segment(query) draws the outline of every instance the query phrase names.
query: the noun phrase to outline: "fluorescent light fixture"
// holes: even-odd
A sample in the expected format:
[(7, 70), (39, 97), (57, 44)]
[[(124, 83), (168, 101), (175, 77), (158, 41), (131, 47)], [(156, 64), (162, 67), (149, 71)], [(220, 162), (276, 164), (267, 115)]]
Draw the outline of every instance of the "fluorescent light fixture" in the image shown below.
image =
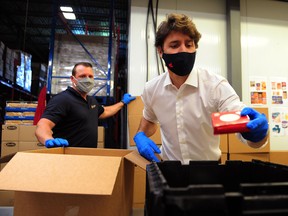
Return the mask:
[(72, 7), (62, 6), (60, 6), (60, 10), (63, 12), (73, 12), (73, 11)]
[(76, 17), (74, 13), (72, 13), (62, 12), (64, 17), (69, 20), (76, 20)]

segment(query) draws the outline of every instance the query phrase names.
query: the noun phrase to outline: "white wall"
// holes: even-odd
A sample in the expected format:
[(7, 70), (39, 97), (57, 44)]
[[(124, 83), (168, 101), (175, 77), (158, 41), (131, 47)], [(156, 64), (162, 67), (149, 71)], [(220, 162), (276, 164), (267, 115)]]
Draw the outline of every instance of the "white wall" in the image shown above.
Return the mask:
[[(287, 104), (279, 105), (275, 105), (271, 104), (271, 91), (270, 80), (278, 77), (283, 80), (288, 79), (288, 3), (274, 1), (252, 0), (241, 0), (241, 27), (242, 59), (242, 78), (243, 100), (248, 106), (250, 103), (249, 80), (251, 76), (262, 77), (267, 80), (267, 106), (269, 110), (270, 129), (274, 127), (272, 119), (272, 111), (276, 108), (288, 113)], [(288, 150), (288, 132), (277, 135), (270, 130), (270, 135), (271, 150)], [(288, 129), (282, 128), (282, 132)]]

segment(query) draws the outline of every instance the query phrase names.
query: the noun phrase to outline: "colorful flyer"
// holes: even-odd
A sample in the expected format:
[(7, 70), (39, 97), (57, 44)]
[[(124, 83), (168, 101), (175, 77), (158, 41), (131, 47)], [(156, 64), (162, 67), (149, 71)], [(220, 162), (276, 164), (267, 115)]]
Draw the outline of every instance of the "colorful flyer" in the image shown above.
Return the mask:
[(252, 105), (266, 105), (267, 103), (267, 79), (264, 77), (250, 77), (250, 101)]
[(270, 124), (270, 128), (271, 134), (269, 135), (276, 136), (287, 136), (288, 134), (288, 109), (286, 108), (280, 108), (275, 107), (271, 108), (271, 117), (272, 121)]
[(272, 77), (271, 79), (270, 77), (271, 89), (271, 104), (276, 105), (288, 105), (287, 92), (287, 79), (284, 77)]

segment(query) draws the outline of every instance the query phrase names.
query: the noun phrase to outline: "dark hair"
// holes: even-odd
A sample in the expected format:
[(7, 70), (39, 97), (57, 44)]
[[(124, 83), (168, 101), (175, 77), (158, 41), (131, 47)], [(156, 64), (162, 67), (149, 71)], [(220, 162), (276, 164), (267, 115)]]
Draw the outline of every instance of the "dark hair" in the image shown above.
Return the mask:
[(201, 37), (201, 35), (198, 31), (195, 25), (189, 17), (183, 14), (177, 14), (173, 13), (166, 16), (166, 20), (162, 22), (161, 22), (157, 30), (155, 42), (155, 47), (159, 47), (163, 48), (164, 41), (169, 34), (173, 31), (180, 32), (184, 34), (189, 36), (194, 41), (196, 49), (197, 47), (198, 49), (198, 43)]
[(89, 67), (93, 68), (92, 64), (88, 62), (78, 62), (80, 63), (76, 63), (73, 68), (72, 71), (72, 76), (75, 76), (76, 74), (76, 67), (79, 65), (86, 66), (84, 67)]

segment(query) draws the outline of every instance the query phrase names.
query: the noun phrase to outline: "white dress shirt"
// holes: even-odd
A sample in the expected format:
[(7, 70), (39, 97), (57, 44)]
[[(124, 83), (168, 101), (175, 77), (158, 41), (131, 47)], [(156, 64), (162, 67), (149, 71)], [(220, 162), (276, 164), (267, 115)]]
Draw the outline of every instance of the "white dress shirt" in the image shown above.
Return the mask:
[(179, 160), (186, 165), (191, 160), (219, 160), (221, 156), (221, 152), (219, 147), (220, 137), (213, 134), (213, 129), (210, 115), (214, 112), (220, 112), (240, 110), (246, 106), (240, 100), (237, 94), (225, 78), (202, 69), (193, 69), (185, 83), (178, 89), (172, 84), (168, 72), (157, 77), (146, 83), (142, 98), (144, 105), (143, 116), (146, 120), (160, 124), (162, 142), (161, 151), (161, 157), (165, 160)]

